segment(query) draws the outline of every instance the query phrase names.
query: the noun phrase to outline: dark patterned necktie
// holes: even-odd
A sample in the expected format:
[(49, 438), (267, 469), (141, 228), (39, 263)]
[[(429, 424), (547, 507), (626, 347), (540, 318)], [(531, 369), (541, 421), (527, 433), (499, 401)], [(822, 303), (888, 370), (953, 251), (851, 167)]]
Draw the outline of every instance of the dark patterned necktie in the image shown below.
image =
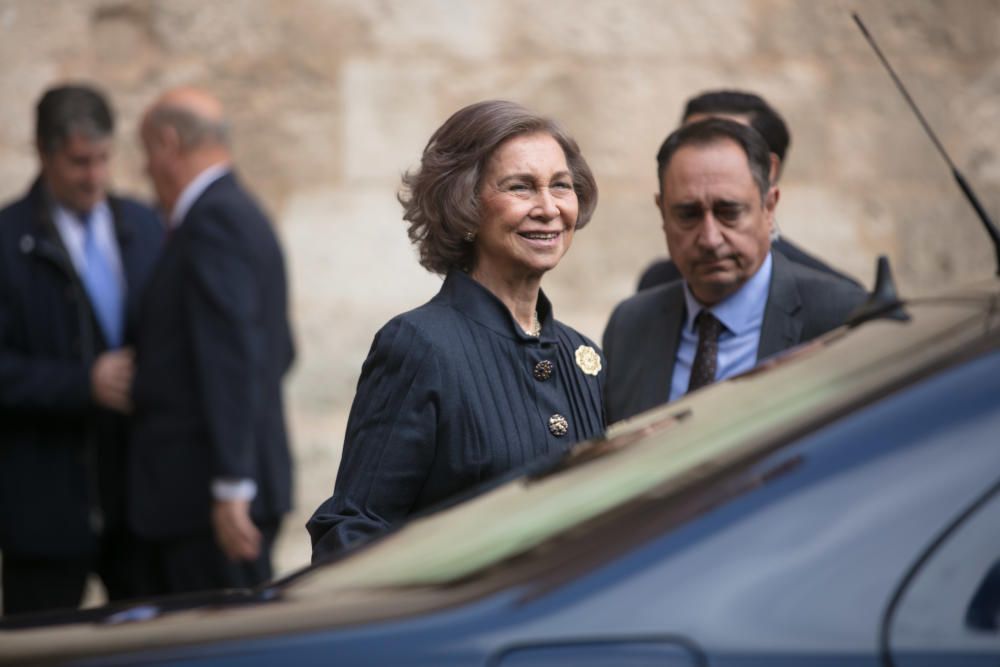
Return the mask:
[(714, 382), (717, 369), (718, 345), (718, 338), (723, 326), (719, 320), (708, 310), (702, 310), (696, 318), (696, 326), (698, 330), (698, 341), (696, 354), (692, 366), (688, 389), (688, 393)]

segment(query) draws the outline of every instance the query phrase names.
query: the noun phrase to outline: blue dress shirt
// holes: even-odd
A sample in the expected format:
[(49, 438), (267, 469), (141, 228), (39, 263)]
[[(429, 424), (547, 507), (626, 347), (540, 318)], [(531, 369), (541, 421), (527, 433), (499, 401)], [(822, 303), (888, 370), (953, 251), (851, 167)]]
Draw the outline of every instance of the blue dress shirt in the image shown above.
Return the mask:
[[(738, 291), (712, 307), (708, 308), (725, 327), (719, 336), (716, 380), (728, 378), (751, 369), (755, 366), (761, 331), (772, 276), (772, 258), (770, 252), (758, 271)], [(697, 348), (698, 335), (694, 320), (705, 307), (694, 297), (686, 281), (683, 285), (686, 307), (686, 315), (677, 352), (671, 383), (670, 400), (676, 400), (687, 392), (691, 370)]]

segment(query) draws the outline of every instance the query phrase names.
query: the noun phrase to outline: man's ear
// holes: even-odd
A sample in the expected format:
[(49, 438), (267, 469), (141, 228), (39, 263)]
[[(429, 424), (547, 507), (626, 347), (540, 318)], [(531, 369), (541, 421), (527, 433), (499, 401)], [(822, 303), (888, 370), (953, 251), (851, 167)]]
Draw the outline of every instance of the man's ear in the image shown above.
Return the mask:
[(181, 143), (178, 131), (172, 125), (163, 125), (153, 130), (153, 140), (158, 146), (170, 155), (178, 155), (181, 151)]
[(663, 196), (662, 192), (655, 192), (653, 195), (653, 200), (662, 220), (665, 220), (666, 216), (663, 206)]
[(51, 158), (50, 152), (45, 149), (40, 141), (36, 140), (35, 145), (39, 161), (43, 167), (46, 167), (49, 162)]
[(771, 184), (776, 184), (780, 176), (781, 165), (781, 161), (777, 154), (771, 151), (770, 156), (769, 180)]
[(769, 233), (773, 233), (774, 229), (775, 210), (780, 197), (780, 190), (776, 185), (772, 185), (769, 189), (764, 202), (764, 211), (768, 226)]

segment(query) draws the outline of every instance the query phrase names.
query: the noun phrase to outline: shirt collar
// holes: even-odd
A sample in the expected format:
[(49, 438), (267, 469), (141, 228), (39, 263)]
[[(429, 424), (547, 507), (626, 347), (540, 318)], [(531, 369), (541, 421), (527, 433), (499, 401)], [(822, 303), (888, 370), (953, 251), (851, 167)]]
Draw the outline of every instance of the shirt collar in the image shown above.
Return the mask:
[(541, 334), (537, 338), (528, 335), (522, 330), (505, 304), (489, 290), (467, 274), (459, 270), (452, 270), (447, 275), (440, 293), (441, 297), (466, 316), (500, 334), (526, 342), (545, 341), (554, 338), (553, 314), (551, 304), (540, 289), (536, 308), (541, 328)]
[[(111, 221), (112, 217), (110, 208), (106, 200), (101, 200), (87, 214), (88, 221), (95, 222), (99, 219)], [(79, 214), (74, 212), (53, 200), (53, 212), (56, 217), (68, 221), (72, 221), (78, 225), (82, 225), (84, 221)]]
[(701, 310), (708, 309), (719, 319), (728, 331), (736, 335), (743, 334), (760, 325), (767, 302), (773, 268), (771, 253), (769, 252), (758, 271), (736, 292), (717, 304), (708, 308), (701, 304), (692, 293), (685, 279), (683, 283), (686, 311), (685, 328), (693, 332), (695, 319)]
[(169, 217), (169, 227), (176, 228), (181, 224), (193, 204), (205, 191), (212, 184), (231, 170), (228, 162), (223, 162), (209, 167), (198, 174), (182, 191)]
[(98, 244), (102, 243), (102, 236), (106, 241), (113, 241), (115, 234), (111, 209), (105, 199), (95, 205), (87, 215), (88, 220), (86, 228), (80, 215), (61, 205), (53, 199), (51, 203), (51, 218), (64, 248), (77, 272), (82, 275), (86, 269), (85, 245), (88, 231), (88, 226)]

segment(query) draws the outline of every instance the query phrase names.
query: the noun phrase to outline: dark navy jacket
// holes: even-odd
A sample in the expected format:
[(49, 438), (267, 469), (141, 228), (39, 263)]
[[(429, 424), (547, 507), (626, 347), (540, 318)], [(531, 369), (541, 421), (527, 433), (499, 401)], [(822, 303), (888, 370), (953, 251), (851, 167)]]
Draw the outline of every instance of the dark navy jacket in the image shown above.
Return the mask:
[[(124, 523), (125, 437), (123, 419), (96, 407), (91, 399), (90, 366), (106, 346), (92, 312), (90, 302), (53, 222), (47, 193), (38, 179), (26, 196), (0, 211), (0, 550), (23, 557), (82, 558), (96, 551), (98, 529), (112, 530)], [(132, 321), (146, 281), (160, 249), (163, 229), (153, 210), (129, 200), (108, 197), (127, 286), (126, 345), (132, 340)]]
[(281, 383), (294, 358), (294, 349), (288, 317), (286, 275), (283, 255), (270, 221), (232, 172), (212, 183), (193, 204), (179, 227), (173, 233), (152, 276), (138, 322), (136, 341), (136, 373), (133, 385), (134, 413), (130, 440), (129, 521), (137, 534), (153, 541), (201, 536), (211, 530), (211, 481), (217, 478), (252, 479), (258, 487), (250, 512), (257, 522), (277, 521), (291, 506), (291, 469)]
[[(428, 304), (390, 320), (377, 334), (363, 367), (350, 416), (334, 495), (321, 505), (307, 525), (314, 543), (314, 558), (334, 551), (363, 536), (374, 534), (421, 510), (546, 455), (567, 449), (572, 443), (602, 435), (604, 427), (602, 399), (604, 368), (593, 374), (600, 352), (591, 341), (553, 318), (549, 301), (540, 292), (537, 312), (543, 329), (537, 339), (523, 333), (504, 304), (485, 288), (462, 272), (452, 271), (439, 292)], [(564, 417), (568, 431), (556, 436), (549, 424), (554, 415)], [(583, 364), (577, 362), (577, 350), (582, 347)]]

